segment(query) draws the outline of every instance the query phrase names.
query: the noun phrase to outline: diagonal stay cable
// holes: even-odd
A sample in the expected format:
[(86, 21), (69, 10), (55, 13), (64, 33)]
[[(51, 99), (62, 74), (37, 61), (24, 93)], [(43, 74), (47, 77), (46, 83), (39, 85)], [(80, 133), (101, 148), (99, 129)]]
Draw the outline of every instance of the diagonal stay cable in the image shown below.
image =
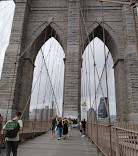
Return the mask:
[(21, 118), (22, 118), (25, 112), (26, 111), (29, 104), (29, 102), (31, 98), (31, 96), (35, 88), (40, 77), (42, 73), (42, 69), (39, 73), (38, 78), (37, 76), (36, 82), (35, 82), (30, 95), (29, 96), (26, 103), (24, 110), (23, 110)]
[[(11, 3), (1, 8), (0, 7), (0, 12), (4, 10), (5, 8), (6, 6), (6, 8), (14, 3), (12, 1)], [(0, 0), (0, 2), (1, 2), (1, 1)]]
[[(104, 64), (101, 75), (99, 81), (98, 85), (96, 89), (96, 95), (97, 95), (100, 85), (104, 72), (105, 68), (105, 64)], [(106, 58), (108, 60), (110, 52), (109, 50)], [(92, 105), (93, 107), (94, 104), (94, 100)]]
[(59, 107), (58, 106), (57, 99), (55, 95), (54, 89), (52, 83), (49, 73), (49, 71), (47, 67), (46, 61), (44, 55), (43, 50), (41, 48), (41, 53), (44, 60), (45, 67), (47, 71), (48, 76), (50, 83), (53, 94), (53, 95), (55, 99), (55, 100), (57, 107), (59, 116), (60, 114)]

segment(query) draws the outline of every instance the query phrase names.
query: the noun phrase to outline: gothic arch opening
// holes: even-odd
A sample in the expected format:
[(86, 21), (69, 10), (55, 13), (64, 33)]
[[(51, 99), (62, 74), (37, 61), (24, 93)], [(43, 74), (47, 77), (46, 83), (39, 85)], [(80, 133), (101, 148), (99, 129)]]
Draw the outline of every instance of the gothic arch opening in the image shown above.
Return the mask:
[[(127, 112), (125, 108), (124, 110), (124, 106), (127, 102), (127, 100), (126, 93), (127, 93), (126, 88), (126, 79), (125, 74), (126, 76), (125, 69), (125, 63), (123, 59), (119, 59), (121, 58), (121, 54), (119, 40), (115, 32), (105, 23), (105, 44), (108, 48), (111, 54), (113, 60), (114, 76), (115, 80), (115, 84), (116, 108), (116, 116), (118, 121), (121, 120), (127, 120)], [(101, 25), (97, 25), (99, 26), (95, 27), (94, 31), (89, 31), (89, 39), (86, 39), (85, 46), (85, 48), (88, 44), (90, 40), (91, 42), (93, 39), (93, 35), (94, 33), (94, 38), (97, 37), (101, 40), (104, 41), (103, 36), (103, 29)], [(112, 67), (111, 64), (110, 66)], [(127, 109), (127, 106), (126, 107)]]
[[(114, 63), (115, 63), (116, 59), (117, 61), (118, 55), (118, 46), (117, 48), (118, 39), (116, 35), (112, 29), (108, 26), (105, 24), (104, 27), (105, 27), (104, 30), (105, 38), (105, 43), (111, 53)], [(89, 33), (89, 39), (90, 40), (86, 39), (85, 45), (85, 49), (89, 43), (89, 40), (92, 41), (95, 37), (97, 37), (102, 41), (104, 42), (103, 39), (104, 38), (103, 35), (103, 27), (100, 25), (98, 25), (93, 31)], [(93, 39), (93, 35), (94, 33), (94, 37)]]
[[(63, 93), (64, 75), (64, 59), (63, 61), (64, 56), (64, 52), (61, 46), (57, 40), (55, 38), (51, 37), (50, 39), (45, 42), (41, 49), (43, 51), (45, 60), (44, 60), (40, 49), (36, 57), (35, 63), (35, 67), (33, 77), (33, 87), (32, 85), (33, 92), (31, 96), (30, 109), (30, 118), (32, 119), (37, 118), (35, 119), (46, 120), (50, 118), (54, 115), (57, 115), (62, 116)], [(40, 77), (38, 79), (38, 77), (41, 71), (42, 72)], [(48, 112), (51, 113), (48, 117)], [(36, 81), (38, 81), (37, 85)]]
[[(59, 36), (57, 31), (52, 27), (49, 25), (40, 33), (42, 34), (40, 34), (35, 38), (32, 46), (31, 51), (33, 51), (33, 62), (34, 61), (39, 51), (45, 42), (47, 41), (52, 37), (56, 39), (62, 47), (62, 44)], [(28, 53), (32, 54), (31, 52)]]
[[(81, 95), (82, 113), (82, 119), (86, 118), (86, 114), (84, 110), (89, 110), (89, 113), (87, 114), (91, 113), (92, 109), (94, 109), (95, 113), (98, 117), (98, 109), (100, 104), (100, 100), (101, 100), (103, 96), (106, 97), (107, 97), (106, 77), (105, 65), (104, 44), (101, 39), (100, 39), (97, 37), (95, 37), (89, 44), (86, 48), (82, 57), (83, 61), (82, 68), (82, 76), (81, 85), (82, 91)], [(108, 91), (109, 105), (111, 118), (115, 118), (116, 114), (116, 109), (115, 90), (114, 73), (113, 64), (113, 60), (110, 52), (107, 46), (106, 45), (106, 49), (107, 67), (108, 89)], [(94, 53), (96, 67), (94, 67), (94, 65), (93, 55)], [(97, 76), (96, 70), (95, 68), (97, 68), (98, 74)], [(107, 119), (108, 118), (104, 119), (107, 120)], [(89, 119), (89, 114), (88, 117)], [(91, 116), (90, 119), (91, 121)], [(100, 82), (99, 80), (100, 78)], [(101, 87), (100, 85), (101, 83)], [(103, 89), (103, 93), (102, 91)]]

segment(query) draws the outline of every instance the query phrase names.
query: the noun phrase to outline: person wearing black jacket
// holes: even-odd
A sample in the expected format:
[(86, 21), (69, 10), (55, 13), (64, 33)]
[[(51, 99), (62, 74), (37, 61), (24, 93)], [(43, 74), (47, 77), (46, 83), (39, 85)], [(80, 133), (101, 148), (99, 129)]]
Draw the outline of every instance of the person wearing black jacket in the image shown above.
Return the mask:
[(86, 123), (85, 119), (81, 122), (82, 126), (82, 137), (86, 136), (85, 135)]
[(66, 119), (63, 121), (63, 131), (64, 139), (66, 139), (66, 135), (68, 134), (68, 123)]

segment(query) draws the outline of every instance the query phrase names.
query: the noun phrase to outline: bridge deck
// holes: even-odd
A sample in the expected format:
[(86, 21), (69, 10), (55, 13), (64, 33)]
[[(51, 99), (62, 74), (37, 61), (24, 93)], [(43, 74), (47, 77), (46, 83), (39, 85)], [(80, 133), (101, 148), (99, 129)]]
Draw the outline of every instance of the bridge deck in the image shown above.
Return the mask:
[[(41, 136), (25, 142), (19, 145), (18, 154), (18, 156), (59, 156), (63, 155), (68, 156), (98, 156), (97, 150), (95, 146), (95, 145), (92, 144), (87, 137), (81, 138), (80, 134), (78, 130), (72, 130), (70, 134), (70, 137), (65, 140), (64, 140), (62, 136), (61, 140), (57, 140), (57, 138), (56, 134), (54, 138), (52, 138), (50, 132)], [(4, 156), (4, 153), (6, 152), (3, 151), (1, 156)], [(100, 154), (98, 155), (100, 156)]]

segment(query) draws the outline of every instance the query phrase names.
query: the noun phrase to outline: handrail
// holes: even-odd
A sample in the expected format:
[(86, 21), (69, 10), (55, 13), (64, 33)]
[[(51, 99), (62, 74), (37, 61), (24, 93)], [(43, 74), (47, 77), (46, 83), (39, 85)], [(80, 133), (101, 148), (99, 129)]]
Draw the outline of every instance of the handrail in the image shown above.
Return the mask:
[[(110, 124), (102, 122), (97, 122), (97, 123), (93, 121), (92, 122), (88, 121), (87, 124), (87, 135), (93, 142), (102, 153), (107, 156), (111, 156), (110, 154), (110, 150), (112, 150), (112, 156), (118, 156), (122, 155), (129, 156), (129, 153), (132, 153), (133, 156), (138, 155), (138, 125), (129, 124), (121, 122), (120, 123)], [(111, 136), (111, 141), (112, 147), (110, 144), (110, 134)], [(98, 135), (97, 137), (97, 133), (98, 131)], [(109, 148), (111, 147), (112, 149)], [(97, 143), (98, 141), (98, 145)]]

